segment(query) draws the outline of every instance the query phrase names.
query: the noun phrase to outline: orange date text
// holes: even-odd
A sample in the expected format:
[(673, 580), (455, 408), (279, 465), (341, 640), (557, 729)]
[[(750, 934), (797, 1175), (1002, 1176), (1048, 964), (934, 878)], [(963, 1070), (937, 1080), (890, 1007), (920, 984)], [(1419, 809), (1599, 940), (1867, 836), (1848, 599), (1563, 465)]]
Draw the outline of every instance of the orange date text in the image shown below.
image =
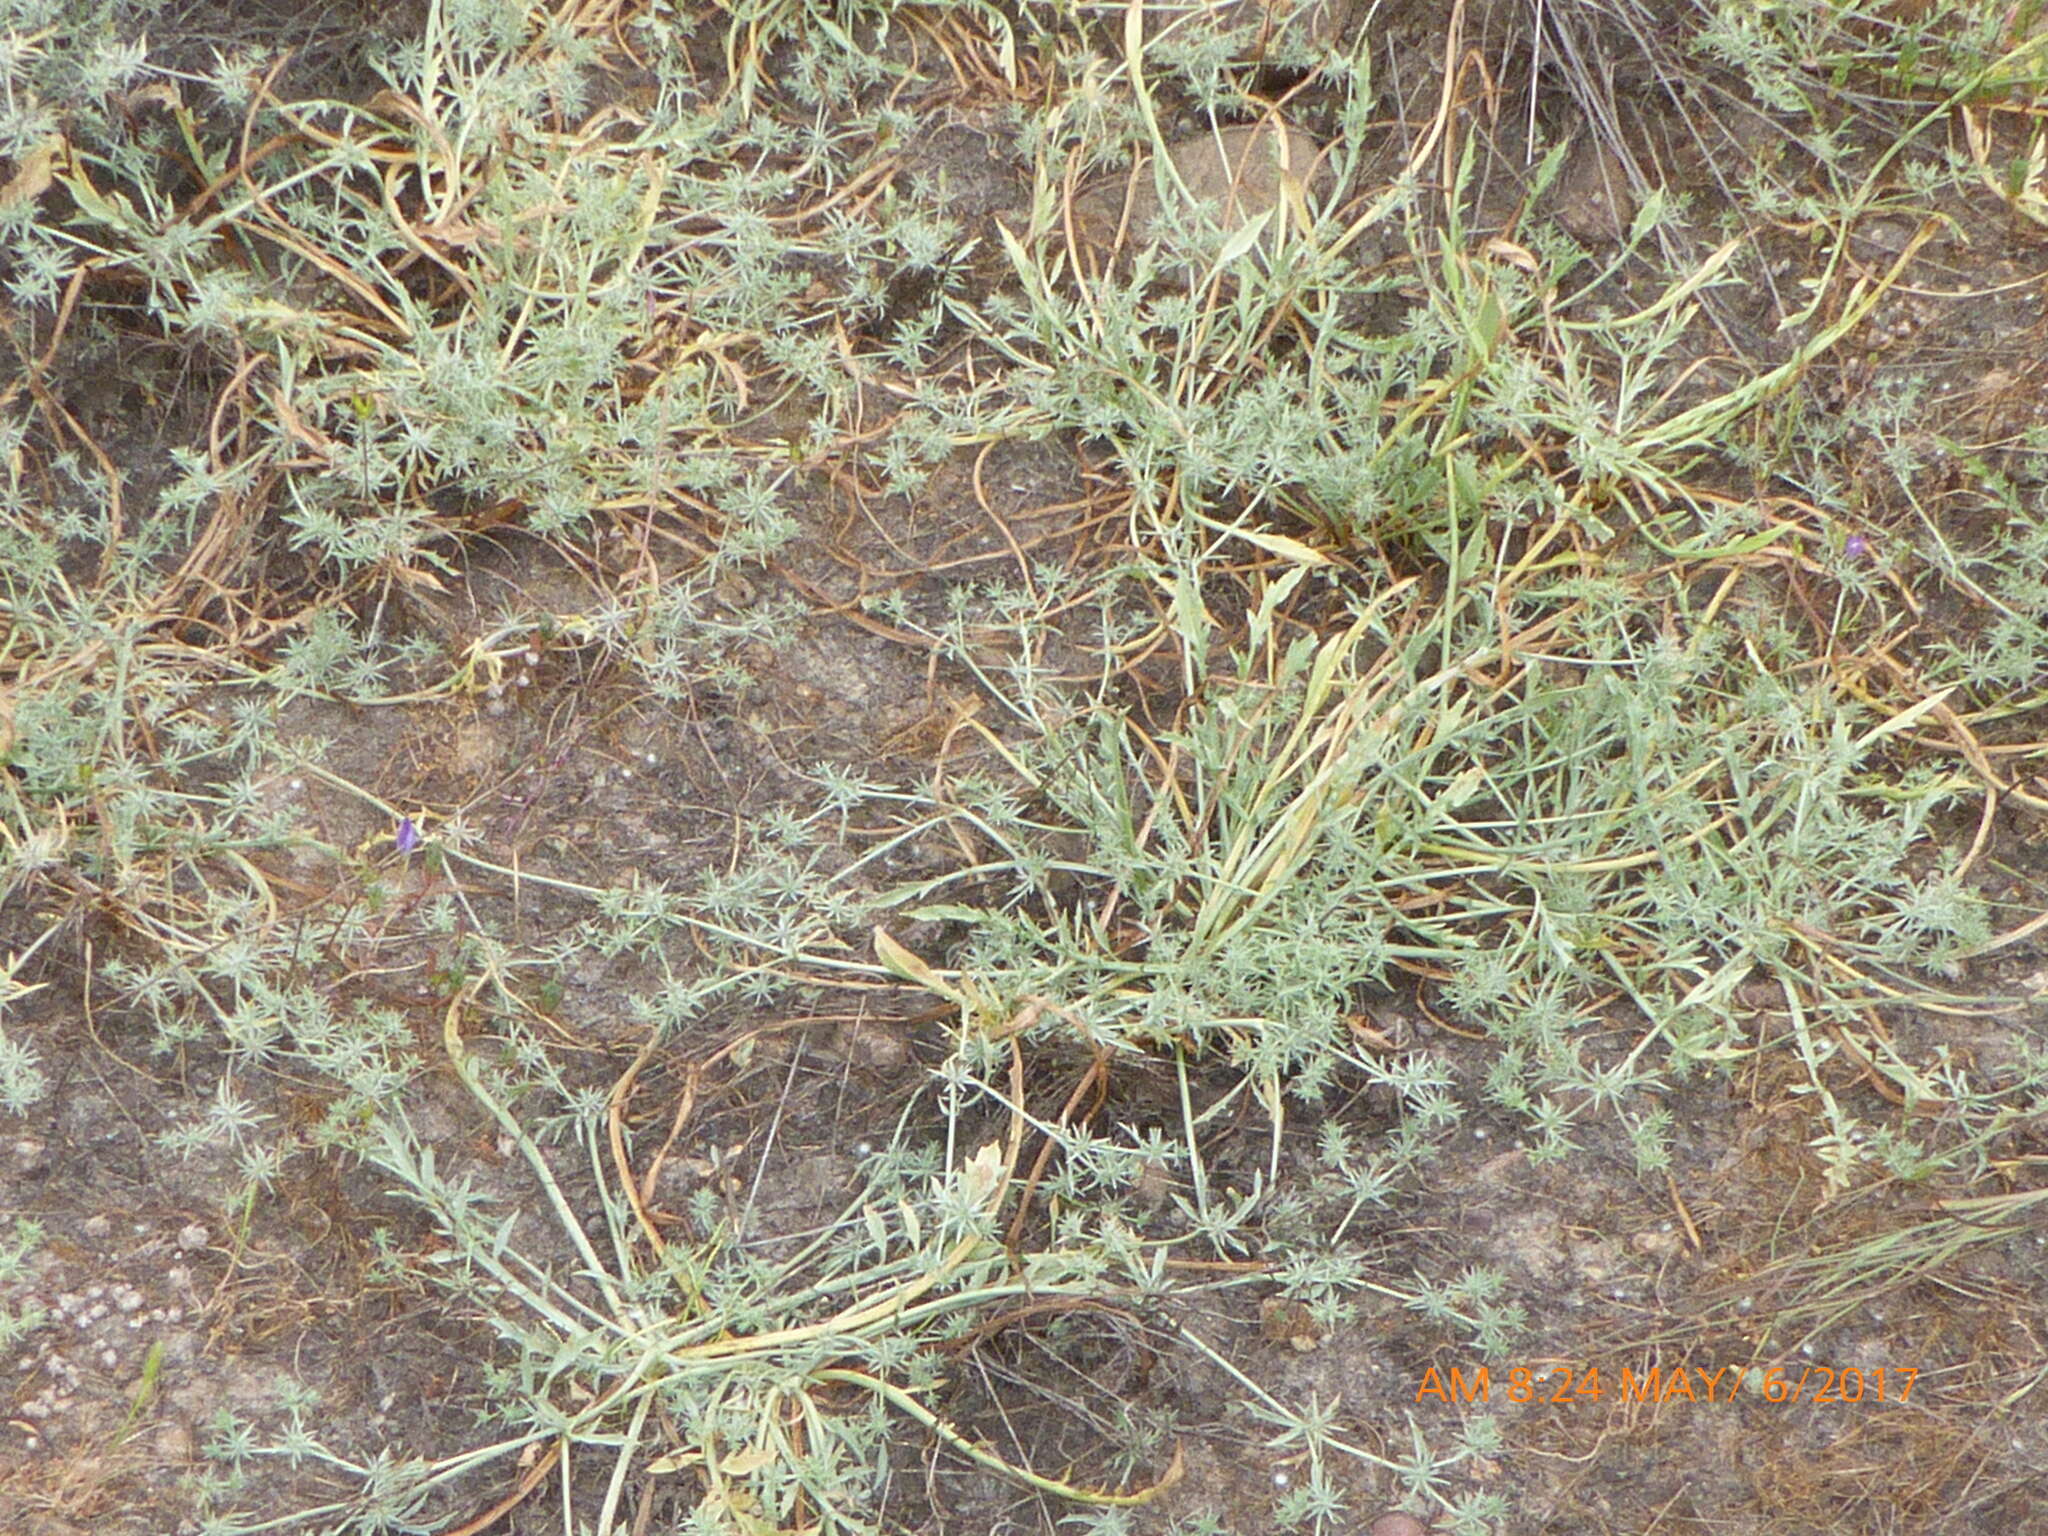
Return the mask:
[(1430, 1367), (1416, 1386), (1413, 1402), (1587, 1405), (1606, 1402), (1728, 1404), (1742, 1396), (1772, 1404), (1799, 1403), (1852, 1405), (1909, 1402), (1919, 1370), (1911, 1367), (1862, 1367), (1725, 1365), (1711, 1368), (1694, 1365), (1601, 1367), (1548, 1364), (1520, 1366)]

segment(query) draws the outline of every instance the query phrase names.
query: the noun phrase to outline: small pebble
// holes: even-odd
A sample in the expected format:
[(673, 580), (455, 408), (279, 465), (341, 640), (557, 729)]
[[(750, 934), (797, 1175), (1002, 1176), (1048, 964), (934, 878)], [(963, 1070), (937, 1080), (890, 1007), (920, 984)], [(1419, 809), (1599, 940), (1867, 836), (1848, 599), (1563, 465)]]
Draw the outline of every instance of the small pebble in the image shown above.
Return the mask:
[(180, 1249), (188, 1252), (200, 1250), (206, 1247), (208, 1240), (208, 1231), (204, 1224), (196, 1222), (187, 1225), (178, 1233), (177, 1242)]
[(175, 1466), (189, 1462), (194, 1454), (193, 1439), (190, 1429), (175, 1420), (165, 1420), (155, 1433), (154, 1446), (157, 1456), (162, 1462)]
[(835, 1030), (825, 1047), (826, 1053), (848, 1062), (857, 1067), (880, 1071), (897, 1070), (910, 1061), (910, 1048), (902, 1029), (878, 1022), (862, 1020), (845, 1023)]
[(1389, 1512), (1376, 1518), (1369, 1528), (1369, 1536), (1426, 1536), (1426, 1527), (1414, 1516), (1400, 1512)]
[(83, 1231), (86, 1236), (93, 1239), (102, 1239), (110, 1234), (112, 1223), (106, 1215), (100, 1214), (88, 1218), (83, 1224)]

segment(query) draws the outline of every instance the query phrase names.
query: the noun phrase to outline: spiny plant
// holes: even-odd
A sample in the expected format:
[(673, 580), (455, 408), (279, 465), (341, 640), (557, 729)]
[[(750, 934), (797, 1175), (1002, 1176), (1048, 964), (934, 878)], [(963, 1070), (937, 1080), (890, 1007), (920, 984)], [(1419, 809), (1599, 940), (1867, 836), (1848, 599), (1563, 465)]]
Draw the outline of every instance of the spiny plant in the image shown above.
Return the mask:
[[(1702, 451), (1797, 376), (1791, 364), (1679, 412), (1660, 414), (1651, 390), (1715, 266), (1688, 275), (1632, 317), (1579, 321), (1559, 291), (1576, 253), (1530, 267), (1475, 262), (1454, 206), (1435, 249), (1416, 252), (1423, 297), (1398, 334), (1365, 338), (1345, 323), (1362, 281), (1320, 250), (1343, 239), (1339, 221), (1311, 222), (1263, 262), (1243, 247), (1191, 277), (1167, 278), (1141, 254), (1131, 277), (1079, 283), (1014, 240), (1024, 296), (984, 307), (1030, 413), (1106, 441), (1131, 477), (1134, 538), (1193, 693), (1174, 731), (1147, 733), (1109, 689), (1059, 690), (1034, 674), (1025, 618), (931, 631), (1007, 700), (1031, 747), (1002, 753), (1015, 785), (954, 774), (930, 813), (987, 850), (966, 868), (899, 894), (912, 910), (971, 923), (961, 974), (1056, 1001), (1120, 1044), (1223, 1043), (1272, 1097), (1286, 1081), (1313, 1099), (1343, 1045), (1346, 1002), (1403, 967), (1443, 980), (1449, 1000), (1499, 1034), (1513, 1068), (1494, 1091), (1532, 1116), (1539, 1151), (1569, 1151), (1555, 1094), (1616, 1108), (1702, 1066), (1748, 1053), (1715, 1005), (1754, 971), (1780, 978), (1796, 998), (1791, 1037), (1827, 1115), (1818, 1145), (1838, 1182), (1858, 1161), (1857, 1132), (1822, 1080), (1832, 1034), (1900, 996), (1941, 997), (1910, 974), (1944, 971), (1990, 935), (1984, 911), (1955, 871), (1930, 863), (1932, 822), (1960, 787), (1885, 767), (1885, 744), (1940, 705), (1936, 698), (1881, 709), (1863, 692), (1795, 680), (1807, 640), (1772, 617), (1764, 570), (1780, 553), (1826, 536), (1686, 489)], [(1247, 547), (1282, 562), (1244, 598), (1243, 645), (1220, 666), (1210, 572)], [(1592, 1064), (1574, 1036), (1615, 1001), (1641, 1009), (1645, 1030), (1624, 1060)], [(1276, 638), (1310, 592), (1349, 623), (1332, 639)], [(928, 906), (937, 893), (1010, 888), (997, 904)], [(1659, 1155), (1654, 1102), (1630, 1109), (1651, 1165)], [(1104, 897), (1083, 907), (1062, 889), (1084, 870)], [(1324, 531), (1320, 546), (1278, 530), (1287, 514)], [(1808, 359), (1848, 334), (1848, 316), (1801, 349)]]
[[(947, 1351), (1016, 1302), (1175, 1297), (1180, 1254), (1261, 1255), (1325, 1328), (1372, 1290), (1500, 1355), (1522, 1322), (1497, 1273), (1386, 1282), (1358, 1238), (1361, 1212), (1394, 1196), (1468, 1110), (1439, 1064), (1376, 1046), (1364, 1007), (1397, 981), (1420, 980), (1494, 1041), (1485, 1094), (1524, 1119), (1532, 1159), (1565, 1160), (1592, 1114), (1618, 1114), (1644, 1173), (1669, 1161), (1671, 1082), (1777, 1053), (1794, 1063), (1831, 1182), (1973, 1161), (2039, 1097), (2040, 1062), (1996, 1088), (1889, 1046), (1883, 1009), (1979, 1007), (1953, 972), (2002, 941), (1943, 825), (1981, 786), (1902, 751), (1924, 728), (2026, 713), (2024, 623), (1930, 652), (1928, 676), (1837, 664), (1850, 631), (1787, 602), (1787, 572), (1855, 580), (1849, 533), (1791, 497), (1733, 495), (1717, 470), (1806, 475), (1829, 445), (1789, 417), (1807, 371), (1848, 342), (1919, 247), (1846, 290), (1825, 273), (1806, 334), (1777, 366), (1681, 397), (1702, 298), (1754, 256), (1737, 236), (1623, 304), (1609, 285), (1684, 216), (1656, 197), (1606, 261), (1528, 219), (1481, 240), (1468, 206), (1479, 148), (1460, 128), (1453, 35), (1439, 100), (1386, 187), (1353, 187), (1382, 111), (1364, 53), (1315, 61), (1337, 130), (1334, 196), (1300, 183), (1247, 226), (1189, 204), (1172, 171), (1171, 112), (1280, 114), (1220, 44), (1122, 7), (1103, 29), (1027, 7), (1055, 100), (1021, 140), (1037, 160), (1032, 206), (997, 234), (1012, 286), (969, 303), (965, 233), (893, 182), (903, 48), (941, 39), (961, 68), (1015, 78), (1017, 31), (987, 7), (928, 17), (770, 2), (731, 13), (720, 80), (658, 9), (625, 29), (657, 83), (651, 99), (612, 96), (606, 34), (515, 7), (437, 4), (367, 101), (281, 99), (272, 76), (224, 61), (204, 110), (169, 88), (132, 99), (133, 139), (16, 94), (6, 124), (25, 195), (0, 198), (27, 359), (149, 335), (188, 347), (215, 394), (148, 520), (130, 517), (105, 448), (33, 390), (7, 395), (5, 897), (35, 914), (0, 1003), (74, 910), (110, 913), (121, 941), (99, 972), (166, 1053), (224, 1045), (232, 1075), (289, 1064), (332, 1092), (319, 1119), (287, 1140), (230, 1080), (169, 1147), (232, 1156), (245, 1218), (288, 1152), (319, 1147), (369, 1162), (429, 1213), (446, 1246), (379, 1262), (428, 1272), (504, 1344), (489, 1380), (491, 1443), (436, 1463), (333, 1445), (295, 1393), (274, 1430), (228, 1414), (210, 1442), (212, 1529), (420, 1527), (450, 1518), (463, 1478), (514, 1459), (601, 1466), (596, 1530), (618, 1529), (632, 1477), (689, 1471), (707, 1530), (871, 1529), (905, 1420), (967, 1461), (1114, 1514), (1174, 1473), (1166, 1434), (1133, 1422), (1101, 1478), (1000, 1460), (945, 1416)], [(751, 827), (732, 863), (689, 882), (584, 886), (510, 864), (464, 815), (417, 819), (280, 736), (278, 701), (313, 695), (390, 708), (490, 692), (534, 646), (564, 645), (624, 663), (659, 701), (747, 686), (746, 651), (792, 629), (789, 605), (728, 601), (731, 574), (788, 547), (799, 478), (835, 467), (909, 496), (956, 445), (1055, 432), (1105, 448), (1130, 489), (1127, 558), (1094, 586), (1058, 569), (877, 609), (979, 682), (1000, 715), (979, 761), (906, 788), (826, 767), (815, 807)], [(703, 1194), (678, 1228), (645, 1209), (645, 1144), (623, 1111), (642, 1061), (607, 1088), (574, 1077), (541, 1038), (533, 985), (580, 958), (632, 956), (675, 977), (631, 1003), (651, 1052), (728, 1000), (758, 1005), (893, 976), (947, 1001), (953, 1047), (844, 1210), (811, 1237), (766, 1244)], [(323, 934), (282, 920), (270, 856), (307, 840), (274, 791), (295, 775), (358, 797), (431, 879), (414, 928), (446, 1010), (426, 1055), (409, 1016), (349, 991), (389, 887), (382, 842), (324, 851), (357, 901)], [(473, 540), (514, 523), (600, 571), (590, 534), (614, 520), (679, 553), (603, 585), (583, 612), (502, 614), (451, 655), (422, 620)], [(1470, 1528), (1499, 1515), (1446, 1474), (1498, 1447), (1492, 1425), (1381, 1457), (1346, 1438), (1330, 1404), (1283, 1405), (1210, 1349), (1305, 1476), (1278, 1512), (1292, 1526), (1343, 1520), (1335, 1461), (1349, 1456)], [(407, 1088), (431, 1060), (453, 1072), (523, 1166), (532, 1212), (497, 1206), (404, 1116)], [(1085, 173), (1142, 159), (1163, 207), (1158, 246), (1100, 271), (1069, 240), (1068, 191)], [(1790, 113), (1834, 110), (1807, 72), (1841, 40), (1815, 8), (1714, 7)], [(1179, 1120), (1128, 1134), (1063, 1115), (1034, 1075), (1079, 1048), (1099, 1074), (1165, 1064)], [(1941, 579), (2023, 614), (2035, 579), (2035, 486), (1981, 461), (2022, 561), (1927, 539)], [(1864, 160), (1813, 127), (1821, 200), (1786, 205), (1840, 249), (1912, 138)], [(1304, 1118), (1360, 1082), (1391, 1088), (1402, 1113), (1368, 1145), (1339, 1122), (1320, 1125), (1306, 1190), (1281, 1185)], [(351, 1494), (287, 1518), (233, 1514), (270, 1456), (350, 1478)], [(2033, 78), (2034, 44), (1997, 37), (1913, 121)], [(489, 892), (508, 886), (584, 901), (590, 916), (534, 943), (500, 920)], [(56, 8), (13, 0), (9, 64), (68, 58)], [(1262, 1167), (1217, 1174), (1214, 1128), (1251, 1103), (1271, 1127)], [(852, 442), (881, 367), (916, 376), (871, 454)], [(1895, 1134), (1839, 1090), (1852, 1069), (1930, 1117)], [(26, 1105), (47, 1086), (24, 1045), (0, 1036), (0, 1095)], [(889, 934), (902, 919), (955, 925), (957, 952), (926, 958)], [(106, 49), (79, 64), (102, 97), (142, 67)], [(927, 376), (942, 332), (971, 344), (973, 368)], [(1148, 1219), (1133, 1191), (1161, 1168), (1174, 1189)], [(1094, 675), (1063, 675), (1049, 657), (1079, 638)], [(1377, 271), (1354, 258), (1389, 231), (1397, 254)], [(1769, 983), (1754, 1031), (1730, 1004)]]
[[(449, 1063), (522, 1159), (554, 1238), (481, 1193), (397, 1114), (362, 1105), (351, 1126), (329, 1119), (329, 1133), (394, 1179), (432, 1215), (446, 1243), (432, 1264), (433, 1279), (496, 1329), (506, 1353), (488, 1372), (490, 1444), (441, 1461), (360, 1463), (322, 1441), (303, 1403), (286, 1403), (282, 1432), (228, 1416), (215, 1429), (214, 1530), (432, 1528), (451, 1514), (447, 1493), (483, 1466), (522, 1459), (527, 1489), (560, 1458), (599, 1458), (604, 1493), (593, 1529), (617, 1530), (630, 1479), (692, 1471), (706, 1488), (698, 1517), (712, 1529), (870, 1531), (889, 1482), (894, 1415), (920, 1426), (956, 1454), (1051, 1496), (1107, 1506), (1144, 1502), (1160, 1487), (1094, 1488), (1005, 1460), (952, 1427), (937, 1407), (951, 1348), (994, 1308), (1100, 1296), (1106, 1282), (1153, 1292), (1162, 1282), (1150, 1255), (1112, 1229), (1033, 1252), (1020, 1270), (1000, 1236), (1025, 1128), (1025, 1105), (991, 1103), (965, 1083), (942, 1090), (943, 1141), (923, 1147), (904, 1128), (872, 1157), (858, 1194), (815, 1235), (764, 1245), (703, 1186), (681, 1231), (653, 1222), (634, 1167), (646, 1150), (621, 1123), (621, 1104), (649, 1050), (610, 1091), (567, 1083), (540, 1040), (507, 1009), (524, 1010), (498, 976), (482, 975), (448, 1004), (442, 1042)], [(348, 1497), (267, 1521), (231, 1513), (247, 1464), (279, 1455), (352, 1480)], [(994, 1110), (995, 1135), (971, 1153), (962, 1142), (983, 1110)], [(469, 1036), (468, 1015), (483, 1006), (490, 1036)], [(1179, 1474), (1173, 1462), (1151, 1469), (1168, 1482)]]

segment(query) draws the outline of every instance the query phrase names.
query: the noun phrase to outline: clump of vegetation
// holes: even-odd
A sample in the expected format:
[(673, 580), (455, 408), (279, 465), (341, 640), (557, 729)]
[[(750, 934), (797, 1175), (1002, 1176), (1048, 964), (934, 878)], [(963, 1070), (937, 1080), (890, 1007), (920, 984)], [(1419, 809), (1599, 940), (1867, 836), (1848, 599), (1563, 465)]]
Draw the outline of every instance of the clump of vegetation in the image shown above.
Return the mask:
[[(377, 1236), (376, 1274), (437, 1293), (496, 1338), (478, 1447), (437, 1461), (348, 1445), (295, 1386), (265, 1423), (223, 1409), (196, 1490), (207, 1531), (446, 1529), (482, 1468), (510, 1466), (522, 1498), (559, 1466), (568, 1522), (621, 1531), (635, 1478), (694, 1477), (701, 1532), (880, 1530), (912, 1435), (1116, 1529), (1185, 1473), (1180, 1423), (1119, 1408), (1060, 1466), (999, 1450), (955, 1422), (951, 1361), (1021, 1308), (1138, 1315), (1236, 1386), (1261, 1442), (1300, 1468), (1274, 1512), (1287, 1530), (1342, 1527), (1360, 1476), (1467, 1532), (1495, 1528), (1508, 1500), (1458, 1477), (1501, 1452), (1493, 1419), (1395, 1451), (1360, 1444), (1325, 1402), (1286, 1402), (1189, 1320), (1188, 1298), (1273, 1282), (1324, 1335), (1390, 1298), (1489, 1360), (1505, 1360), (1530, 1321), (1495, 1268), (1388, 1279), (1362, 1239), (1363, 1213), (1405, 1197), (1475, 1115), (1508, 1116), (1531, 1164), (1568, 1165), (1610, 1120), (1645, 1178), (1671, 1169), (1674, 1097), (1691, 1083), (1766, 1067), (1801, 1102), (1822, 1185), (1974, 1180), (2043, 1101), (2048, 1056), (1993, 1078), (1892, 1044), (1886, 1011), (1994, 1008), (1973, 963), (2034, 931), (1983, 878), (1999, 805), (2034, 808), (2048, 573), (2040, 430), (1984, 443), (1917, 429), (1928, 384), (1899, 379), (1824, 413), (1813, 380), (1853, 353), (1921, 246), (1851, 266), (1857, 221), (1983, 187), (2036, 215), (2038, 131), (2013, 161), (2000, 103), (2048, 78), (2032, 14), (1895, 23), (1881, 6), (1700, 6), (1692, 56), (1778, 135), (1742, 178), (1744, 230), (1706, 230), (1679, 196), (1650, 191), (1616, 249), (1596, 255), (1539, 215), (1565, 146), (1536, 159), (1513, 214), (1487, 203), (1454, 6), (1442, 80), (1388, 175), (1368, 180), (1388, 113), (1371, 46), (1144, 8), (745, 4), (702, 18), (660, 5), (601, 19), (451, 0), (371, 60), (382, 86), (358, 100), (283, 92), (276, 60), (167, 68), (144, 41), (155, 6), (1, 0), (0, 237), (19, 380), (0, 390), (5, 710), (0, 716), (0, 1111), (23, 1116), (50, 1093), (47, 1055), (16, 1015), (67, 964), (205, 1088), (166, 1151), (229, 1161), (240, 1227), (299, 1159), (371, 1166), (434, 1226), (431, 1252)], [(303, 708), (500, 707), (549, 653), (648, 701), (744, 718), (812, 608), (778, 573), (818, 480), (914, 499), (956, 455), (1037, 438), (1080, 444), (1123, 496), (1113, 562), (1016, 559), (1016, 575), (872, 595), (858, 617), (924, 649), (978, 695), (927, 777), (809, 764), (812, 799), (757, 820), (699, 874), (582, 881), (526, 869), (468, 809), (430, 818), (338, 769)], [(639, 1074), (707, 1023), (886, 990), (939, 1000), (948, 1049), (865, 1155), (857, 1189), (816, 1232), (762, 1234), (707, 1181), (680, 1214), (653, 1210), (651, 1175), (689, 1123), (698, 1079), (771, 1033), (735, 1027), (663, 1126), (633, 1111)], [(901, 160), (938, 71), (1000, 91), (1031, 202), (971, 230)], [(1175, 169), (1176, 121), (1211, 132), (1316, 111), (1329, 148), (1260, 212), (1202, 204)], [(588, 603), (513, 605), (453, 640), (436, 604), (509, 531), (580, 573)], [(1818, 275), (1771, 360), (1732, 359), (1706, 339), (1788, 229), (1819, 248)], [(615, 959), (640, 967), (630, 1065), (599, 1074), (562, 1047), (561, 974)], [(409, 1109), (428, 1073), (452, 1074), (516, 1171), (520, 1197), (491, 1196)], [(1482, 1082), (1386, 1038), (1371, 1009), (1418, 982), (1486, 1049)], [(1802, 1310), (1962, 1249), (1919, 1227), (1799, 1271)], [(1087, 250), (1074, 193), (1095, 174), (1136, 167), (1161, 208), (1142, 250)], [(1136, 1126), (1075, 1112), (1122, 1080), (1159, 1084), (1176, 1113)], [(250, 1507), (274, 1460), (345, 1488), (289, 1515)], [(311, 782), (375, 829), (350, 846), (321, 838), (295, 811)], [(261, 1106), (276, 1074), (317, 1084), (317, 1108), (287, 1123)], [(431, 1026), (368, 984), (389, 970), (424, 981)], [(1219, 1172), (1222, 1126), (1260, 1122), (1262, 1156)], [(1965, 517), (1926, 500), (1937, 457), (1964, 488)], [(1391, 1108), (1370, 1134), (1335, 1110), (1369, 1091)], [(520, 904), (535, 891), (581, 915), (536, 930)], [(1958, 151), (1928, 131), (1955, 109), (1975, 125)], [(59, 371), (110, 392), (88, 412)]]

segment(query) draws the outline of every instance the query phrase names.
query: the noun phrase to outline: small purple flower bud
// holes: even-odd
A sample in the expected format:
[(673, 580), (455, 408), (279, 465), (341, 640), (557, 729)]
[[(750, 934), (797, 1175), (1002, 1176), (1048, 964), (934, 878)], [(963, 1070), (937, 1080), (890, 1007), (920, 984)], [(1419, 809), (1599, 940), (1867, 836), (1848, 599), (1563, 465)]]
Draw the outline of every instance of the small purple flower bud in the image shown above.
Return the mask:
[(1859, 561), (1868, 557), (1870, 548), (1869, 541), (1864, 534), (1851, 534), (1844, 543), (1844, 555), (1852, 561)]
[(395, 835), (395, 843), (398, 851), (402, 854), (409, 854), (418, 848), (421, 840), (416, 826), (411, 817), (401, 817)]

